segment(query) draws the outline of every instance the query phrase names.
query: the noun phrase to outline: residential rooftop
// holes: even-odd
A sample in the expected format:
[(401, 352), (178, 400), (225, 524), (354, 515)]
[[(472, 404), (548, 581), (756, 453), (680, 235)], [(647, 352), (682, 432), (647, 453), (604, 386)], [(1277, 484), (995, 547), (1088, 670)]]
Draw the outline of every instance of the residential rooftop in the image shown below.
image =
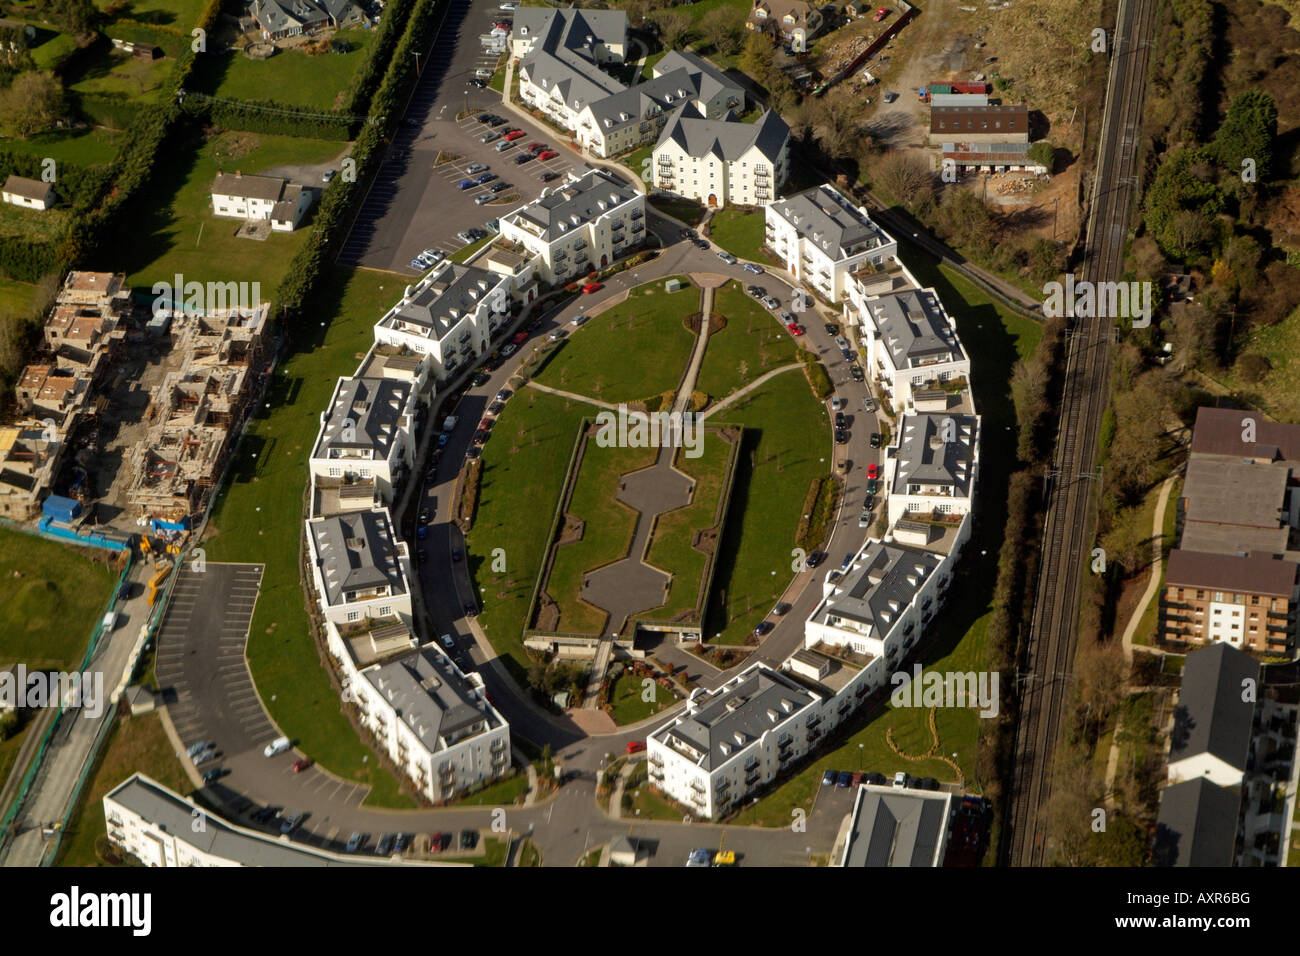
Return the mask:
[(406, 420), (413, 389), (409, 382), (386, 378), (343, 378), (338, 381), (329, 411), (325, 413), (320, 441), (313, 454), (315, 458), (352, 458), (367, 451), (372, 460), (385, 461), (403, 427), (411, 427)]
[(354, 592), (367, 593), (388, 587), (387, 595), (405, 594), (407, 590), (405, 577), (399, 563), (399, 547), (395, 530), (385, 509), (340, 514), (307, 522), (315, 545), (317, 558), (330, 606), (349, 602)]
[(430, 752), (445, 749), (459, 740), (493, 729), (501, 724), (490, 707), (478, 699), (468, 679), (445, 654), (430, 645), (400, 658), (365, 668), (359, 672), (395, 710), (399, 720), (410, 728)]
[(896, 369), (911, 369), (939, 363), (961, 361), (964, 357), (964, 352), (953, 325), (934, 289), (910, 289), (867, 300), (865, 305)]
[(785, 220), (805, 239), (813, 244), (833, 260), (840, 260), (887, 245), (894, 241), (871, 221), (865, 213), (852, 205), (848, 199), (828, 184), (823, 184), (773, 203), (768, 208)]

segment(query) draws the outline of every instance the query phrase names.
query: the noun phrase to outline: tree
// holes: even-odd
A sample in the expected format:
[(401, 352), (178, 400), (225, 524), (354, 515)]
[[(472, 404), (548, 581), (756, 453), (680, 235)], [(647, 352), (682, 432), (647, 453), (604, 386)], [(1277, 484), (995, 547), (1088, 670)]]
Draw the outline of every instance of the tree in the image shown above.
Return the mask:
[(1276, 140), (1278, 116), (1276, 105), (1271, 95), (1255, 86), (1239, 94), (1232, 100), (1223, 123), (1215, 134), (1211, 149), (1214, 156), (1230, 175), (1240, 176), (1243, 160), (1254, 159), (1257, 181), (1267, 181), (1271, 170), (1273, 144)]
[(1028, 153), (1028, 157), (1032, 162), (1043, 165), (1049, 174), (1054, 172), (1054, 165), (1055, 149), (1048, 141), (1041, 141), (1030, 146)]
[(767, 86), (773, 63), (773, 46), (770, 36), (760, 31), (752, 31), (744, 42), (739, 60), (739, 69), (761, 86)]
[(688, 14), (674, 9), (658, 10), (650, 16), (658, 28), (661, 41), (664, 47), (668, 49), (678, 49), (684, 46), (692, 27), (692, 20)]
[(5, 135), (23, 138), (51, 129), (64, 114), (64, 98), (62, 86), (50, 72), (27, 72), (19, 75), (7, 90), (0, 91), (0, 131)]
[(914, 211), (933, 197), (935, 190), (934, 175), (925, 162), (917, 155), (891, 151), (877, 167), (875, 179), (881, 188), (894, 197), (908, 209)]
[(89, 32), (97, 19), (98, 13), (92, 0), (43, 0), (38, 9), (42, 16), (57, 26), (64, 32), (76, 37)]
[(825, 153), (834, 158), (840, 158), (849, 151), (852, 141), (856, 139), (857, 123), (851, 112), (828, 98), (817, 100), (812, 112), (813, 125), (818, 131), (818, 139)]
[(745, 14), (736, 8), (723, 6), (713, 9), (702, 18), (699, 24), (700, 33), (713, 47), (719, 54), (730, 55), (737, 53), (741, 48), (744, 36)]

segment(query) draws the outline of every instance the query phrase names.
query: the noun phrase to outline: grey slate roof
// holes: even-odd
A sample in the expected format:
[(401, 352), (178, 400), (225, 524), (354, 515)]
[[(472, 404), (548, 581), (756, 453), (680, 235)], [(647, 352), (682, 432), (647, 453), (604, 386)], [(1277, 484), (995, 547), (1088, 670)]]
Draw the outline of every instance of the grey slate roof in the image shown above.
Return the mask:
[(1238, 460), (1192, 456), (1187, 465), (1183, 496), (1187, 499), (1186, 518), (1190, 521), (1273, 529), (1283, 528), (1285, 521), (1284, 508), (1287, 490), (1293, 466), (1285, 463), (1249, 463)]
[(388, 584), (393, 595), (404, 594), (406, 589), (399, 564), (395, 532), (385, 511), (372, 510), (342, 514), (309, 522), (308, 526), (315, 542), (317, 558), (330, 605), (341, 603), (345, 592), (376, 588)]
[[(379, 460), (386, 459), (399, 430), (400, 419), (407, 407), (412, 389), (411, 383), (385, 378), (346, 378), (340, 380), (327, 416), (320, 446), (316, 449), (315, 457), (324, 457), (329, 448), (371, 449)], [(352, 434), (344, 440), (343, 430), (350, 427)]]
[(213, 814), (205, 814), (205, 830), (196, 833), (192, 827), (196, 806), (137, 772), (108, 794), (114, 801), (187, 844), (208, 854), (250, 866), (302, 867), (307, 866), (352, 866), (383, 865), (383, 861), (337, 859), (319, 854), (311, 849), (233, 827)]
[(295, 27), (299, 28), (323, 22), (328, 19), (328, 13), (317, 4), (307, 0), (254, 0), (252, 11), (254, 17), (260, 26), (269, 33), (276, 34)]
[(1163, 867), (1224, 867), (1233, 865), (1241, 797), (1238, 791), (1222, 787), (1204, 778), (1197, 778), (1166, 787), (1162, 792), (1153, 847), (1152, 865)]
[(904, 416), (899, 448), (896, 455), (897, 463), (893, 492), (906, 493), (910, 483), (950, 486), (954, 497), (965, 497), (970, 494), (978, 426), (977, 418), (971, 415), (957, 414), (908, 413)]
[(1255, 703), (1243, 701), (1243, 680), (1253, 679), (1257, 689), (1261, 677), (1259, 664), (1247, 654), (1224, 643), (1217, 643), (1212, 646), (1195, 650), (1186, 655), (1179, 699), (1170, 736), (1169, 764), (1204, 753), (1212, 754), (1236, 769), (1245, 770), (1253, 729)]
[(476, 701), (469, 683), (445, 655), (433, 648), (423, 648), (406, 656), (361, 670), (361, 674), (395, 710), (399, 719), (412, 729), (430, 751), (437, 751), (446, 740), (467, 736), (478, 724), (480, 733), (490, 729), (497, 723), (490, 711)]
[(497, 274), (476, 267), (445, 261), (436, 270), (418, 284), (407, 302), (398, 307), (395, 318), (429, 329), (439, 341), (467, 315), (472, 315), (478, 307), (505, 280)]
[(24, 198), (48, 201), (53, 191), (52, 184), (11, 174), (7, 178), (3, 186), (3, 193), (15, 194)]
[(598, 99), (623, 90), (623, 85), (599, 67), (587, 42), (588, 37), (622, 44), (626, 38), (627, 16), (623, 11), (569, 10), (523, 7), (513, 11), (512, 39), (531, 37), (534, 45), (518, 67), (533, 83), (549, 91), (559, 87), (566, 102), (571, 108), (579, 109)]
[(895, 368), (906, 369), (938, 361), (958, 361), (964, 358), (964, 352), (940, 300), (932, 289), (908, 290), (868, 300), (866, 304), (882, 340), (891, 355)]
[(223, 195), (241, 198), (277, 202), (284, 196), (287, 184), (283, 178), (254, 175), (231, 174), (220, 172), (214, 180), (210, 192), (214, 195)]
[(671, 73), (681, 69), (687, 71), (697, 98), (706, 101), (713, 99), (720, 92), (731, 91), (738, 94), (743, 105), (744, 91), (739, 85), (702, 58), (692, 52), (673, 50), (665, 54), (654, 67), (655, 76)]
[(731, 759), (742, 748), (756, 741), (761, 735), (815, 704), (818, 698), (785, 676), (762, 665), (755, 665), (746, 671), (734, 685), (729, 683), (710, 694), (696, 696), (697, 707), (694, 713), (684, 713), (680, 719), (655, 733), (669, 747), (681, 742), (700, 755), (697, 765), (709, 772)]
[(812, 242), (833, 260), (844, 259), (865, 249), (876, 248), (890, 241), (884, 233), (828, 185), (824, 184), (775, 202), (769, 207), (791, 224), (801, 236)]
[(825, 616), (843, 618), (877, 628), (877, 637), (884, 639), (930, 574), (941, 564), (941, 558), (933, 553), (905, 545), (872, 541), (846, 575), (838, 583), (839, 592), (827, 600)]
[(754, 124), (735, 122), (730, 113), (722, 120), (706, 120), (694, 105), (688, 103), (679, 109), (666, 125), (656, 145), (656, 150), (670, 141), (676, 142), (687, 154), (697, 159), (712, 155), (725, 163), (738, 160), (756, 146), (769, 163), (776, 164), (788, 140), (789, 127), (776, 112), (769, 110)]
[(575, 181), (545, 191), (543, 195), (510, 215), (532, 222), (540, 231), (541, 236), (548, 241), (558, 238), (620, 205), (636, 198), (639, 194), (635, 189), (615, 179), (603, 170), (597, 169), (585, 174)]
[(873, 787), (861, 787), (857, 798), (844, 863), (845, 867), (927, 867), (939, 865), (942, 861), (935, 859), (946, 836), (951, 795), (902, 790), (886, 791)]

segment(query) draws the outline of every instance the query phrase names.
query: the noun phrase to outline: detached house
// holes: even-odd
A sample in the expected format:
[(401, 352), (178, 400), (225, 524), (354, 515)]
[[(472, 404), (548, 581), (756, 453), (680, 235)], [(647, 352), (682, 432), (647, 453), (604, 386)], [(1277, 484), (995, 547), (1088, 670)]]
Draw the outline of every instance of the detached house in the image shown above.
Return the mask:
[(55, 203), (55, 195), (51, 184), (11, 174), (6, 180), (1, 194), (4, 202), (25, 208), (43, 210), (49, 209)]
[(747, 29), (772, 33), (790, 44), (797, 51), (806, 50), (808, 42), (821, 32), (824, 24), (823, 18), (817, 7), (803, 0), (754, 0), (746, 24)]
[(269, 220), (274, 231), (292, 231), (298, 227), (312, 200), (311, 192), (300, 185), (288, 183), (284, 178), (252, 175), (245, 176), (238, 170), (232, 175), (219, 172), (210, 189), (215, 215), (248, 220)]

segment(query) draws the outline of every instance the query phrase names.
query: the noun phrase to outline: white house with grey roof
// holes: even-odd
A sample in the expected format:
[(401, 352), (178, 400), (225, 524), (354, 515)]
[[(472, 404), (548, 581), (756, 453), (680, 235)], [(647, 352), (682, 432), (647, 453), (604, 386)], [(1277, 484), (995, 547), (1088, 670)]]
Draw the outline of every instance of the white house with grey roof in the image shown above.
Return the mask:
[(775, 111), (769, 110), (754, 124), (735, 122), (730, 112), (721, 119), (707, 119), (689, 102), (674, 112), (653, 149), (653, 184), (655, 188), (686, 197), (711, 207), (764, 205), (774, 200), (788, 173), (789, 127)]
[(387, 508), (372, 508), (310, 519), (306, 524), (308, 549), (314, 587), (322, 616), (340, 626), (358, 625), (370, 619), (395, 619), (408, 624), (412, 621), (411, 569), (408, 545), (399, 536)]
[(821, 185), (770, 204), (766, 207), (765, 243), (781, 260), (791, 278), (807, 285), (825, 300), (838, 305), (848, 294), (849, 283), (857, 273), (878, 271), (897, 256), (897, 242), (872, 221), (865, 208), (854, 206), (848, 198), (828, 184)]
[(507, 319), (511, 305), (511, 286), (508, 278), (498, 273), (445, 260), (413, 286), (408, 286), (400, 300), (377, 323), (374, 330), (376, 344), (408, 349), (429, 359), (431, 376), (442, 380), (488, 349), (491, 333)]
[(846, 648), (856, 654), (883, 658), (887, 669), (896, 669), (921, 637), (925, 629), (942, 604), (951, 576), (952, 556), (900, 542), (869, 540), (838, 580), (824, 582), (822, 600), (805, 624), (805, 647)]
[(403, 656), (363, 668), (352, 677), (349, 688), (363, 725), (377, 737), (390, 757), (430, 801), (438, 802), (500, 776), (510, 768), (510, 734), (507, 722), (487, 700), (483, 682), (477, 673), (466, 674), (435, 645), (429, 644)]
[(251, 220), (269, 220), (273, 231), (292, 231), (297, 228), (312, 202), (311, 191), (280, 177), (245, 175), (239, 170), (232, 175), (220, 170), (210, 189), (214, 214), (218, 216)]
[(604, 268), (640, 244), (645, 238), (645, 196), (606, 170), (594, 169), (561, 185), (545, 189), (537, 199), (502, 217), (499, 224), (501, 239), (525, 250), (524, 254), (536, 258), (536, 275), (544, 281), (558, 284), (578, 278), (593, 268)]
[(412, 467), (415, 442), (414, 427), (417, 393), (412, 382), (382, 377), (347, 377), (339, 380), (327, 411), (321, 413), (321, 425), (309, 462), (309, 472), (315, 478), (373, 481), (385, 502), (391, 503), (395, 489)]
[(914, 390), (938, 387), (949, 381), (968, 378), (971, 362), (957, 334), (956, 325), (933, 288), (910, 289), (864, 299), (855, 311), (846, 302), (845, 311), (856, 315), (860, 342), (865, 352), (865, 363), (869, 372), (890, 394), (891, 405), (902, 408), (912, 404)]
[(828, 700), (787, 676), (757, 662), (710, 693), (699, 687), (689, 697), (684, 711), (646, 737), (650, 783), (700, 817), (713, 819), (744, 799), (749, 793), (769, 783), (811, 749), (830, 727)]
[(918, 412), (909, 410), (901, 415), (890, 446), (885, 449), (883, 486), (888, 491), (888, 521), (891, 526), (902, 520), (956, 522), (972, 510), (979, 463), (979, 416), (961, 413)]
[(1193, 651), (1186, 656), (1170, 739), (1167, 781), (1171, 784), (1203, 778), (1222, 787), (1240, 787), (1246, 772), (1252, 747), (1257, 701), (1261, 698), (1262, 668), (1250, 655), (1222, 642)]
[(313, 33), (326, 27), (343, 27), (360, 25), (365, 19), (359, 6), (352, 0), (252, 0), (251, 13), (265, 40), (273, 40)]
[(107, 835), (110, 842), (148, 867), (217, 867), (424, 866), (440, 865), (435, 863), (357, 856), (330, 852), (228, 822), (187, 797), (183, 797), (144, 774), (136, 772), (104, 796), (102, 803)]

